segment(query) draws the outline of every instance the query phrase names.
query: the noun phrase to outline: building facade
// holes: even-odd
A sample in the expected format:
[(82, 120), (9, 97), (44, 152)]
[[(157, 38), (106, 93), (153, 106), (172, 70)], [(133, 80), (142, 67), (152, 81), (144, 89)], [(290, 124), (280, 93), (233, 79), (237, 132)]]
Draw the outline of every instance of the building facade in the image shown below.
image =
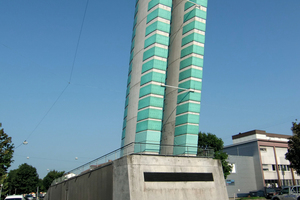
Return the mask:
[[(136, 0), (136, 6), (134, 18), (132, 41), (127, 86), (121, 146), (125, 146), (134, 142), (139, 143), (144, 143), (145, 145), (134, 147), (134, 152), (145, 152), (171, 154), (196, 154), (196, 149), (198, 137), (202, 79), (207, 4), (207, 0)], [(181, 148), (173, 149), (172, 145), (178, 145), (194, 147), (189, 149)]]
[[(300, 175), (297, 174), (295, 170), (291, 169), (289, 161), (285, 159), (285, 154), (287, 153), (288, 145), (288, 141), (291, 136), (289, 135), (272, 134), (261, 130), (254, 130), (248, 132), (242, 133), (232, 136), (233, 144), (228, 146), (224, 147), (224, 151), (229, 155), (229, 161), (234, 167), (234, 171), (227, 178), (227, 189), (230, 197), (231, 195), (241, 193), (249, 193), (249, 191), (261, 190), (263, 191), (267, 188), (275, 188), (294, 185), (300, 185)], [(245, 163), (250, 170), (245, 170)], [(247, 159), (247, 161), (240, 162), (242, 159)], [(246, 177), (248, 176), (254, 177), (251, 179)], [(251, 187), (248, 187), (250, 183)]]

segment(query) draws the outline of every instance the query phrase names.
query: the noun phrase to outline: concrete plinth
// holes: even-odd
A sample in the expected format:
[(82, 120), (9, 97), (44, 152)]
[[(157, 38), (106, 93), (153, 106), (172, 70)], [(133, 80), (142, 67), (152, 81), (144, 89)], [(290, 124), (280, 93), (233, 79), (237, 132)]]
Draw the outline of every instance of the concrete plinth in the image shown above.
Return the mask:
[(220, 161), (209, 158), (186, 157), (151, 155), (128, 155), (114, 161), (102, 164), (96, 167), (94, 166), (78, 175), (53, 185), (48, 190), (45, 200), (141, 200), (224, 200), (228, 200), (228, 197)]
[(113, 168), (113, 200), (151, 200), (155, 199), (174, 200), (191, 200), (195, 199), (208, 200), (227, 200), (228, 198), (225, 182), (220, 161), (208, 158), (186, 157), (163, 156), (143, 155), (131, 155), (114, 161)]

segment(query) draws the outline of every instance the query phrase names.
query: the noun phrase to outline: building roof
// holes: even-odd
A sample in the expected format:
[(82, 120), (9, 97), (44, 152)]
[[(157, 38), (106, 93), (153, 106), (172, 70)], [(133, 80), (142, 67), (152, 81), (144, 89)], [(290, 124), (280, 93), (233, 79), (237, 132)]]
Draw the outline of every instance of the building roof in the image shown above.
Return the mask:
[(272, 133), (266, 133), (266, 131), (262, 130), (251, 130), (253, 131), (243, 132), (245, 133), (240, 133), (236, 135), (233, 135), (232, 138), (233, 140), (245, 137), (252, 135), (258, 134), (267, 135), (265, 136), (270, 137), (283, 138), (288, 139), (293, 136), (289, 135), (276, 134)]

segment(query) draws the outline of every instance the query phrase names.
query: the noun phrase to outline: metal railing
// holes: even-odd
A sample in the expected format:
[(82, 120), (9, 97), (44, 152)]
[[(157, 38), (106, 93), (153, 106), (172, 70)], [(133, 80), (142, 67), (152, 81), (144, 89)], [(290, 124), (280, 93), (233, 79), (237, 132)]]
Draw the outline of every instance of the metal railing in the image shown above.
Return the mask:
[(111, 163), (111, 162), (124, 156), (135, 154), (139, 155), (145, 154), (149, 155), (172, 156), (195, 157), (212, 158), (214, 157), (214, 153), (213, 149), (199, 149), (195, 146), (168, 145), (164, 145), (153, 143), (139, 143), (133, 142), (116, 150), (109, 153), (89, 162), (74, 169), (66, 173), (61, 177), (53, 181), (51, 185), (54, 185), (59, 183), (70, 178), (87, 172), (106, 165)]

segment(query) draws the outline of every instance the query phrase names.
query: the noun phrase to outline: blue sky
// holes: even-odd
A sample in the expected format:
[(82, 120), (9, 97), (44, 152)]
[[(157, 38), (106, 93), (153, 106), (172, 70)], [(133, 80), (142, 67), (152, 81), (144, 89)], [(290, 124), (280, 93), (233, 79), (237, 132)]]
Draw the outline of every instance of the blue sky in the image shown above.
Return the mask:
[[(16, 147), (27, 139), (28, 145), (22, 145), (15, 150), (13, 169), (25, 162), (36, 167), (41, 178), (47, 174), (47, 169), (68, 171), (74, 168), (120, 147), (120, 143), (132, 29), (135, 0), (98, 1), (94, 0), (89, 1), (76, 56), (75, 53), (85, 9), (86, 0), (0, 0), (0, 89), (1, 93), (0, 108), (0, 121), (6, 133), (12, 137)], [(231, 144), (231, 135), (256, 129), (265, 130), (271, 133), (290, 134), (291, 123), (300, 117), (300, 94), (299, 90), (300, 60), (299, 50), (300, 44), (300, 11), (300, 0), (281, 1), (275, 0), (209, 0), (208, 9), (200, 122), (200, 131), (212, 133), (223, 139), (226, 145)]]

